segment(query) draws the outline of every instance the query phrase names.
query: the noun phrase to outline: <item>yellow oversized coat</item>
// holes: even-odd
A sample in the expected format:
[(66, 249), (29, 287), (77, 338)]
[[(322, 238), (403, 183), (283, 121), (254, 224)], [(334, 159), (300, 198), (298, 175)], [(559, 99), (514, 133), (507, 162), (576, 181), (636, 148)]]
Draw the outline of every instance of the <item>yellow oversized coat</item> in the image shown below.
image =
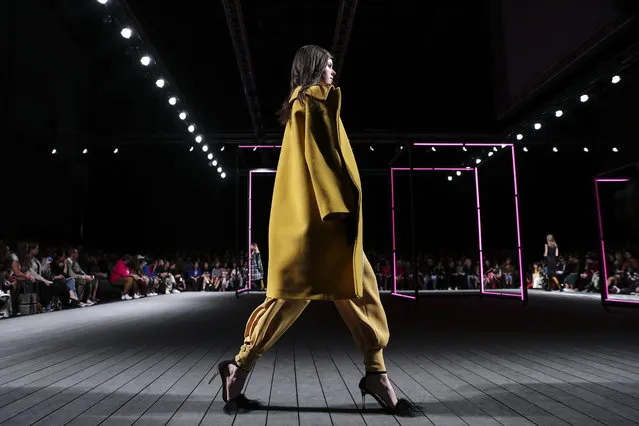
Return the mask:
[[(354, 155), (340, 117), (341, 93), (339, 88), (317, 85), (307, 89), (303, 106), (297, 99), (299, 86), (289, 99), (292, 104), (291, 117), (286, 126), (274, 185), (269, 228), (269, 249), (267, 297), (287, 299), (328, 300), (362, 298), (363, 288), (362, 197), (360, 176)], [(349, 245), (346, 227), (350, 226), (353, 241)]]

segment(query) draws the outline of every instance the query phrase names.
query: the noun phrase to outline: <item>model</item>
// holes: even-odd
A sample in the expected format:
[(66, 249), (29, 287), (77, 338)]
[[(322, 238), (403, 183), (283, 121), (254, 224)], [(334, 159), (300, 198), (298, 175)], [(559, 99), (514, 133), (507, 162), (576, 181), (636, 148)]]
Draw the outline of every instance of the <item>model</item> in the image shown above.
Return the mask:
[(260, 407), (258, 402), (247, 398), (241, 393), (248, 374), (260, 356), (271, 348), (300, 315), (311, 300), (333, 300), (363, 356), (366, 374), (359, 383), (362, 396), (371, 395), (387, 413), (410, 416), (417, 414), (416, 406), (404, 399), (398, 400), (386, 372), (383, 351), (389, 339), (387, 319), (381, 302), (373, 269), (364, 254), (362, 239), (362, 193), (358, 167), (340, 117), (341, 91), (332, 85), (335, 74), (331, 54), (321, 47), (310, 45), (299, 48), (292, 65), (290, 91), (281, 111), (281, 123), (286, 126), (274, 186), (269, 227), (268, 287), (265, 301), (249, 316), (244, 335), (244, 342), (235, 358), (219, 364), (218, 369), (221, 379), (225, 411), (248, 410)]
[(551, 291), (556, 284), (560, 291), (563, 291), (563, 287), (559, 282), (557, 278), (557, 261), (559, 254), (558, 247), (553, 235), (549, 234), (546, 239), (545, 250), (544, 257), (546, 261), (547, 277), (548, 281), (547, 286), (547, 291)]

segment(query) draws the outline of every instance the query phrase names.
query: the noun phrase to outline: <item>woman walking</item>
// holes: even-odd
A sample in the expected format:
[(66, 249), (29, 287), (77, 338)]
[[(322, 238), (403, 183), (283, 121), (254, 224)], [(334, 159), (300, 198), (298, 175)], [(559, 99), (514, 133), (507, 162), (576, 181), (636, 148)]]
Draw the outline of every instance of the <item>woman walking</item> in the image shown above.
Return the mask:
[(321, 47), (309, 45), (299, 49), (292, 64), (290, 92), (281, 110), (281, 123), (286, 127), (274, 185), (269, 228), (268, 286), (265, 300), (250, 316), (245, 330), (243, 344), (234, 358), (218, 365), (226, 411), (257, 408), (259, 404), (241, 394), (247, 375), (261, 355), (269, 350), (302, 313), (311, 300), (333, 300), (363, 356), (366, 374), (359, 383), (362, 396), (371, 395), (386, 412), (397, 415), (412, 415), (416, 413), (415, 405), (404, 399), (398, 399), (386, 372), (383, 353), (389, 338), (387, 319), (381, 303), (374, 272), (363, 251), (362, 234), (362, 198), (361, 183), (357, 165), (340, 117), (341, 91), (332, 85), (335, 74), (331, 54)]

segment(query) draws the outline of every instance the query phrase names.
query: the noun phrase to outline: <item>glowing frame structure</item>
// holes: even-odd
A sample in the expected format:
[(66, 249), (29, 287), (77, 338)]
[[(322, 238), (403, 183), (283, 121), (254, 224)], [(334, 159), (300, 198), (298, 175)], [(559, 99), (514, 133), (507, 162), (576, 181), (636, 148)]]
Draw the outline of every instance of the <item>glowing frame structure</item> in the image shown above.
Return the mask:
[(599, 183), (622, 183), (629, 182), (630, 178), (594, 178), (595, 197), (596, 201), (599, 236), (602, 263), (603, 277), (603, 283), (600, 283), (601, 287), (602, 303), (614, 303), (634, 305), (639, 304), (639, 300), (619, 299), (611, 299), (609, 295), (607, 262), (603, 226), (599, 188)]
[[(237, 294), (250, 291), (252, 267), (251, 266), (251, 256), (250, 247), (252, 243), (252, 186), (254, 174), (276, 174), (276, 169), (259, 168), (257, 169), (253, 169), (249, 171), (248, 188), (248, 244), (247, 248), (248, 272), (248, 279), (245, 287), (237, 291)], [(274, 148), (269, 146), (263, 148)], [(255, 148), (254, 146), (250, 146), (250, 148)]]
[(413, 146), (436, 147), (498, 147), (505, 148), (509, 147), (511, 151), (516, 219), (517, 241), (517, 249), (519, 264), (520, 294), (509, 293), (490, 291), (486, 291), (484, 287), (483, 242), (481, 230), (481, 213), (479, 191), (479, 184), (478, 171), (477, 167), (453, 168), (391, 168), (390, 172), (391, 180), (391, 196), (393, 252), (393, 290), (391, 294), (396, 296), (414, 299), (416, 297), (403, 294), (397, 292), (396, 259), (395, 211), (394, 176), (394, 171), (470, 171), (474, 170), (475, 176), (475, 185), (478, 225), (478, 231), (480, 266), (480, 293), (483, 295), (488, 295), (512, 297), (519, 297), (524, 304), (527, 300), (527, 287), (525, 283), (525, 272), (523, 263), (520, 220), (519, 209), (519, 200), (518, 183), (516, 169), (516, 160), (514, 143), (464, 143), (429, 142), (425, 143), (414, 143)]

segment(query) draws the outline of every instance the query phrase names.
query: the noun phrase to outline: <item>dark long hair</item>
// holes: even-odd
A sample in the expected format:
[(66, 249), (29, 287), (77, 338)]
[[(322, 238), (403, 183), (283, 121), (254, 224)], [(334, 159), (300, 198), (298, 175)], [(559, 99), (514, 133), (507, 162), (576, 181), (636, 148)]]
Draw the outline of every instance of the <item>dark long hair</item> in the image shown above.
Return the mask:
[(297, 52), (293, 61), (291, 72), (290, 90), (289, 94), (285, 100), (279, 113), (280, 117), (280, 123), (285, 126), (290, 117), (292, 107), (289, 99), (296, 87), (302, 86), (297, 98), (303, 105), (306, 89), (312, 86), (320, 84), (321, 76), (329, 61), (332, 57), (329, 51), (321, 47), (313, 45), (307, 45), (300, 48)]

